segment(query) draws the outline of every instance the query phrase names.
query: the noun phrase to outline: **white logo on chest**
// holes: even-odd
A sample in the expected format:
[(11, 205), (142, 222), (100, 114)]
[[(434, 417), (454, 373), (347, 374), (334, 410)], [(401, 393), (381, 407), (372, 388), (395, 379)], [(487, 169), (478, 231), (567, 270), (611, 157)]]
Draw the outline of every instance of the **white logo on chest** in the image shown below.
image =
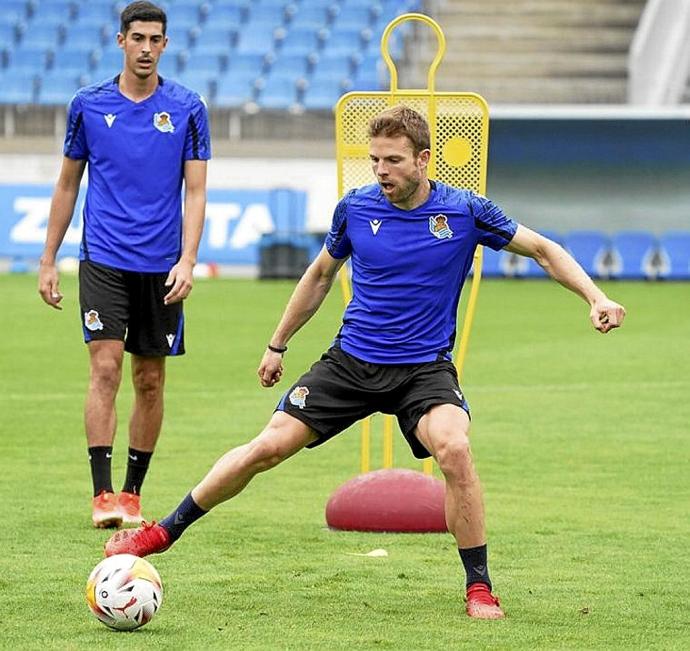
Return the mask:
[(373, 235), (376, 235), (383, 221), (376, 219), (372, 220), (369, 221), (370, 225)]
[(153, 119), (153, 123), (156, 129), (164, 133), (174, 133), (175, 129), (170, 114), (164, 111), (159, 113), (155, 113)]
[(109, 129), (110, 128), (111, 128), (117, 116), (114, 114), (110, 113), (104, 115), (104, 119)]

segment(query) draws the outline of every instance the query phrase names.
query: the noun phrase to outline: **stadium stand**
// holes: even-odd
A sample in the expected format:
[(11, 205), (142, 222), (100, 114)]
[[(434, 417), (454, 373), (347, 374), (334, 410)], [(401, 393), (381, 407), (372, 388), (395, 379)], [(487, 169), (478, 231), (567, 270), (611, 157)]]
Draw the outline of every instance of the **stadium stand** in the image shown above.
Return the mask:
[[(378, 44), (383, 27), (396, 13), (420, 8), (421, 2), (410, 0), (400, 2), (349, 0), (170, 0), (163, 2), (169, 17), (169, 41), (160, 70), (203, 91), (212, 105), (229, 108), (241, 108), (251, 103), (255, 108), (282, 109), (298, 106), (303, 99), (307, 108), (328, 111), (340, 94), (352, 87), (378, 89), (382, 79), (366, 59), (371, 43)], [(3, 80), (0, 103), (6, 104), (38, 102), (45, 105), (63, 105), (66, 94), (78, 84), (89, 83), (115, 71), (122, 65), (122, 55), (115, 41), (120, 10), (127, 3), (102, 0), (80, 3), (70, 0), (6, 0), (0, 22), (0, 75)], [(70, 80), (61, 91), (55, 68), (63, 70)], [(247, 72), (247, 60), (252, 57), (254, 68)], [(26, 83), (27, 76), (33, 81), (30, 89)], [(323, 89), (318, 88), (322, 80), (327, 80)], [(366, 61), (366, 67), (357, 64)]]
[[(452, 44), (439, 69), (438, 90), (471, 89), (483, 95), (491, 103), (622, 103), (626, 101), (628, 51), (646, 0), (599, 0), (595, 2), (573, 3), (562, 0), (543, 0), (539, 2), (506, 2), (502, 0), (464, 0), (460, 2), (440, 2), (437, 19), (443, 26), (447, 41)], [(420, 29), (419, 37), (427, 44), (418, 51), (429, 52), (429, 56), (416, 58), (411, 74), (411, 85), (417, 87), (423, 83), (430, 58), (436, 50), (435, 36)]]
[(610, 277), (616, 279), (653, 279), (657, 273), (657, 269), (654, 263), (658, 253), (658, 241), (651, 233), (639, 231), (620, 231), (611, 236), (611, 252)]
[(690, 232), (682, 231), (670, 231), (661, 235), (659, 241), (660, 263), (658, 277), (667, 280), (686, 280), (690, 279)]

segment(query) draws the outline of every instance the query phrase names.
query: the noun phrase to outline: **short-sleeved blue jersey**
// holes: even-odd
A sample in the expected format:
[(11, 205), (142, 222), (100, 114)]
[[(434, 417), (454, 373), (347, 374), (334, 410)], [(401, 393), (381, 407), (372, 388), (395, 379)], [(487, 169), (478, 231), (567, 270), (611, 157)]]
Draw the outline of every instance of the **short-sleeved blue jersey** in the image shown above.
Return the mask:
[(88, 160), (88, 184), (84, 209), (84, 224), (80, 257), (122, 270), (165, 273), (180, 259), (182, 232), (182, 208), (181, 191), (185, 161), (210, 159), (210, 141), (206, 106), (199, 95), (172, 81), (159, 78), (159, 84), (153, 95), (138, 103), (130, 100), (119, 91), (119, 77), (81, 88), (70, 102), (64, 148), (65, 157)]
[(325, 244), (328, 251), (335, 259), (351, 256), (353, 297), (344, 314), (342, 326), (336, 340), (345, 351), (365, 361), (382, 364), (401, 364), (418, 363), (451, 358), (456, 336), (457, 308), (463, 283), (471, 267), (476, 246), (481, 244), (497, 250), (508, 244), (516, 232), (517, 224), (488, 199), (469, 190), (459, 190), (439, 182), (432, 182), (428, 201), (411, 211), (401, 210), (388, 201), (377, 183), (351, 191), (338, 203)]

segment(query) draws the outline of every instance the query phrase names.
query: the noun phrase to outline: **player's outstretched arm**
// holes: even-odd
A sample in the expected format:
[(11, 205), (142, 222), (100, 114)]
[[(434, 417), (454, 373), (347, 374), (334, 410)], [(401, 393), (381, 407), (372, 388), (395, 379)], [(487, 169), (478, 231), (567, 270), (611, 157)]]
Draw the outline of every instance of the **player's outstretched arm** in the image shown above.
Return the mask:
[(45, 244), (39, 265), (38, 291), (43, 300), (49, 305), (57, 309), (62, 309), (59, 304), (63, 297), (59, 289), (59, 276), (56, 265), (56, 256), (72, 217), (78, 194), (81, 180), (86, 164), (86, 160), (77, 160), (64, 157), (59, 177), (55, 187), (51, 203)]
[(206, 160), (187, 160), (184, 167), (185, 190), (183, 232), (183, 249), (179, 260), (171, 269), (165, 283), (171, 289), (164, 298), (165, 305), (178, 302), (187, 298), (193, 288), (193, 269), (196, 264), (199, 245), (203, 229), (205, 217), (207, 164)]
[(622, 325), (626, 312), (623, 306), (609, 299), (606, 295), (592, 280), (572, 256), (556, 243), (520, 224), (511, 242), (505, 248), (509, 251), (525, 256), (532, 257), (553, 279), (580, 296), (590, 304), (590, 319), (593, 325), (598, 331), (605, 333)]
[(263, 387), (270, 387), (279, 382), (283, 371), (282, 362), (282, 353), (277, 351), (285, 349), (289, 340), (317, 311), (331, 287), (338, 271), (347, 258), (339, 259), (333, 258), (324, 247), (314, 261), (307, 269), (297, 284), (270, 341), (271, 348), (266, 349), (257, 372)]

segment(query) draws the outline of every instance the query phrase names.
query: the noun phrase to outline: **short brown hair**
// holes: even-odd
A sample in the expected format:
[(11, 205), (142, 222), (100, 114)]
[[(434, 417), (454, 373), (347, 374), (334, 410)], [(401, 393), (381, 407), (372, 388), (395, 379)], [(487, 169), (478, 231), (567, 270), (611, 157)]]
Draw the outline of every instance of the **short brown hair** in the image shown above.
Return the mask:
[(427, 121), (421, 114), (405, 105), (399, 105), (387, 109), (372, 118), (369, 123), (368, 136), (372, 138), (381, 136), (390, 137), (406, 136), (411, 142), (414, 154), (417, 155), (422, 151), (430, 148), (430, 133)]
[(162, 31), (165, 36), (167, 25), (167, 16), (164, 10), (150, 2), (142, 0), (138, 0), (127, 5), (120, 14), (120, 31), (123, 35), (127, 33), (132, 22), (136, 21), (149, 22), (160, 22), (162, 25)]

